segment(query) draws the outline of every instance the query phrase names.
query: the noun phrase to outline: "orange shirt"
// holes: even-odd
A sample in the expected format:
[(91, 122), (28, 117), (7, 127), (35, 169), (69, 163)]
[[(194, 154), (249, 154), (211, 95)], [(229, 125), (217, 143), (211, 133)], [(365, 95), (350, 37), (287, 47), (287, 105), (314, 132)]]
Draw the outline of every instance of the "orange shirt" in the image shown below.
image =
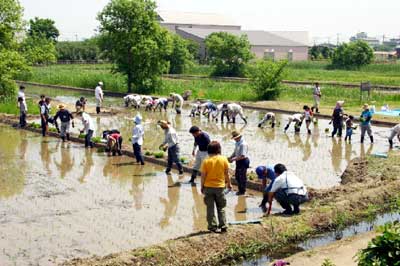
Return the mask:
[(205, 176), (204, 187), (217, 188), (224, 188), (225, 186), (225, 171), (227, 171), (229, 167), (229, 163), (226, 157), (225, 157), (221, 155), (216, 155), (207, 158), (204, 160), (201, 166), (201, 173), (205, 174)]

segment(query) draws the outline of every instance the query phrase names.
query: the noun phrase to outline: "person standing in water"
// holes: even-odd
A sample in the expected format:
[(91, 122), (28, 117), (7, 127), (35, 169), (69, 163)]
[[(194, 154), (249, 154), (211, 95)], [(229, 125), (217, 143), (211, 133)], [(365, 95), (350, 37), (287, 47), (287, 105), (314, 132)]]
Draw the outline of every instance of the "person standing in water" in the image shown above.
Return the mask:
[(104, 99), (103, 96), (104, 96), (102, 88), (103, 86), (103, 82), (101, 81), (99, 81), (98, 84), (95, 89), (96, 107), (96, 112), (98, 115), (101, 111), (102, 103)]
[(93, 143), (91, 140), (95, 130), (94, 123), (90, 115), (85, 112), (81, 112), (78, 112), (78, 116), (81, 116), (83, 127), (84, 125), (83, 129), (80, 130), (80, 133), (84, 133), (85, 135), (85, 148), (89, 148), (87, 147), (93, 148)]
[(133, 149), (136, 160), (136, 162), (142, 164), (140, 165), (145, 165), (141, 150), (141, 146), (143, 145), (144, 129), (143, 125), (142, 124), (142, 118), (140, 115), (136, 115), (134, 119), (135, 127), (133, 128), (132, 137), (132, 141)]
[[(207, 150), (207, 148), (210, 142), (210, 138), (208, 134), (207, 133), (202, 131), (199, 127), (195, 126), (192, 126), (189, 131), (189, 133), (191, 133), (194, 138), (194, 145), (192, 153), (192, 156), (195, 156), (195, 162), (192, 168), (193, 168), (192, 174), (191, 176), (190, 183), (194, 184), (197, 176), (200, 170), (201, 165), (203, 161), (207, 156), (208, 155)], [(198, 151), (197, 149), (198, 146)]]
[(247, 179), (247, 170), (250, 166), (250, 162), (248, 156), (248, 146), (242, 135), (236, 131), (232, 131), (232, 139), (236, 142), (234, 151), (230, 157), (228, 158), (229, 162), (236, 162), (235, 174), (235, 178), (238, 184), (238, 192), (236, 193), (238, 196), (245, 195), (246, 191)]
[[(204, 199), (207, 209), (207, 217), (208, 229), (212, 232), (217, 232), (218, 228), (224, 233), (227, 232), (227, 226), (225, 213), (226, 201), (224, 190), (226, 188), (231, 191), (232, 187), (228, 172), (229, 168), (229, 163), (226, 157), (221, 155), (221, 147), (220, 143), (216, 141), (211, 141), (207, 148), (208, 157), (203, 162), (201, 166), (201, 192), (205, 195)], [(217, 223), (214, 210), (215, 205), (217, 209), (218, 219), (218, 225)]]
[(18, 97), (18, 102), (20, 113), (20, 127), (23, 128), (26, 126), (27, 122), (26, 123), (27, 109), (28, 111), (27, 107), (26, 102), (24, 102), (22, 97)]
[(321, 97), (322, 96), (321, 91), (321, 87), (320, 89), (319, 83), (315, 83), (314, 89), (313, 90), (313, 94), (314, 104), (311, 109), (311, 110), (313, 113), (315, 109), (316, 114), (317, 113), (319, 113), (319, 109)]
[(162, 120), (158, 121), (158, 125), (164, 130), (165, 137), (164, 141), (160, 146), (159, 148), (165, 151), (166, 149), (168, 152), (167, 167), (165, 171), (168, 176), (171, 172), (171, 169), (174, 162), (178, 168), (180, 176), (181, 175), (183, 174), (183, 168), (182, 164), (180, 160), (180, 150), (178, 138), (177, 134), (175, 130), (170, 124), (169, 122)]
[(342, 107), (344, 103), (344, 101), (337, 101), (334, 111), (333, 111), (331, 123), (333, 124), (333, 130), (331, 135), (332, 139), (337, 133), (337, 135), (340, 139), (342, 137), (343, 121), (343, 111)]
[(58, 106), (59, 110), (54, 117), (54, 122), (57, 126), (56, 120), (57, 121), (58, 117), (61, 121), (60, 136), (64, 143), (66, 138), (68, 142), (70, 139), (70, 125), (72, 121), (72, 126), (74, 129), (74, 123), (72, 114), (67, 110), (63, 104), (61, 104)]
[(371, 143), (374, 143), (374, 138), (372, 133), (371, 124), (372, 114), (369, 108), (368, 104), (364, 104), (363, 109), (363, 110), (360, 116), (360, 120), (361, 124), (360, 123), (361, 131), (361, 143), (364, 143), (364, 139), (366, 132), (369, 135)]
[(46, 136), (48, 130), (48, 126), (50, 115), (50, 102), (51, 102), (50, 98), (45, 98), (45, 102), (42, 104), (41, 109), (40, 116), (41, 114), (41, 121), (42, 135), (43, 137)]

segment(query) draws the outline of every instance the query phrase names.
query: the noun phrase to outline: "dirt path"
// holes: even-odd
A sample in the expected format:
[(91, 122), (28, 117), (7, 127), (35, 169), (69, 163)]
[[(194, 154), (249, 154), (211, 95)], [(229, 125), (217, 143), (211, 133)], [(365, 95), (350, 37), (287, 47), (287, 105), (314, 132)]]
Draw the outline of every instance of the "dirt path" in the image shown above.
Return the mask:
[(302, 252), (285, 259), (284, 260), (291, 263), (290, 266), (303, 266), (318, 265), (322, 265), (325, 259), (329, 259), (334, 265), (339, 266), (356, 266), (357, 264), (354, 257), (359, 250), (367, 247), (369, 241), (376, 236), (376, 232), (371, 232), (363, 234), (341, 240), (329, 245), (320, 247), (315, 249), (304, 252)]

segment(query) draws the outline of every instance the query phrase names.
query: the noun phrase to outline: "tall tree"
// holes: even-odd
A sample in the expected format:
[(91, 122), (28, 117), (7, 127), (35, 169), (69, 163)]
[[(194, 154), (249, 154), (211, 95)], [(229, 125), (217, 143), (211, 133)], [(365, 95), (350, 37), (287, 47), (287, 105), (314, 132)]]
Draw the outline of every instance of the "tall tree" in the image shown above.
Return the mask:
[(190, 43), (178, 35), (176, 34), (172, 34), (173, 46), (173, 48), (171, 54), (166, 58), (169, 62), (169, 73), (172, 74), (179, 74), (183, 73), (186, 68), (193, 64), (193, 56), (190, 52), (188, 48), (188, 44)]
[(13, 96), (16, 91), (16, 85), (13, 80), (17, 74), (27, 69), (24, 58), (17, 52), (17, 46), (16, 35), (22, 31), (22, 8), (17, 0), (1, 0), (0, 3), (0, 100), (5, 100)]
[(168, 70), (168, 63), (166, 59), (171, 52), (172, 48), (172, 42), (170, 34), (158, 24), (155, 2), (150, 0), (111, 0), (98, 16), (100, 24), (100, 43), (101, 49), (105, 52), (107, 57), (115, 63), (116, 68), (113, 70), (126, 74), (127, 78), (128, 92), (132, 92), (134, 90), (138, 92), (151, 92), (161, 83), (161, 75)]
[(218, 33), (213, 33), (208, 36), (205, 41), (208, 54), (208, 58), (213, 66), (214, 65), (215, 69), (213, 74), (217, 76), (244, 76), (244, 71), (245, 65), (248, 61), (254, 57), (250, 49), (250, 44), (246, 35), (242, 35), (238, 37), (229, 33), (223, 32), (216, 32)]
[(56, 27), (54, 21), (50, 19), (46, 19), (35, 17), (36, 18), (29, 20), (30, 27), (27, 33), (31, 36), (39, 36), (53, 41), (56, 42), (58, 37), (59, 37), (59, 31)]

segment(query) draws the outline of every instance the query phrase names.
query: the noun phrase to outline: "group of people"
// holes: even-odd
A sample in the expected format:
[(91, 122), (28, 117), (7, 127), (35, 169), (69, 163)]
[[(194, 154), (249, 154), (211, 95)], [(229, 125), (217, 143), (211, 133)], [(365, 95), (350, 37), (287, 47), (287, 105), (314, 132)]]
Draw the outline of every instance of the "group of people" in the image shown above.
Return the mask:
[(209, 100), (203, 103), (199, 102), (193, 103), (190, 113), (190, 117), (194, 117), (203, 115), (210, 119), (210, 118), (214, 121), (218, 122), (218, 118), (220, 114), (221, 123), (223, 123), (225, 117), (229, 123), (236, 123), (236, 117), (239, 116), (247, 125), (247, 118), (244, 114), (243, 107), (236, 103), (224, 103), (216, 104)]
[(162, 110), (167, 111), (169, 101), (173, 102), (172, 103), (172, 108), (176, 110), (177, 114), (181, 114), (184, 102), (184, 98), (180, 94), (174, 93), (170, 93), (170, 97), (169, 99), (162, 97), (158, 98), (154, 98), (150, 96), (144, 95), (134, 94), (130, 94), (124, 97), (124, 102), (126, 107), (132, 106), (137, 109), (140, 109), (142, 105), (145, 106), (145, 111), (154, 111), (158, 110), (162, 113)]

